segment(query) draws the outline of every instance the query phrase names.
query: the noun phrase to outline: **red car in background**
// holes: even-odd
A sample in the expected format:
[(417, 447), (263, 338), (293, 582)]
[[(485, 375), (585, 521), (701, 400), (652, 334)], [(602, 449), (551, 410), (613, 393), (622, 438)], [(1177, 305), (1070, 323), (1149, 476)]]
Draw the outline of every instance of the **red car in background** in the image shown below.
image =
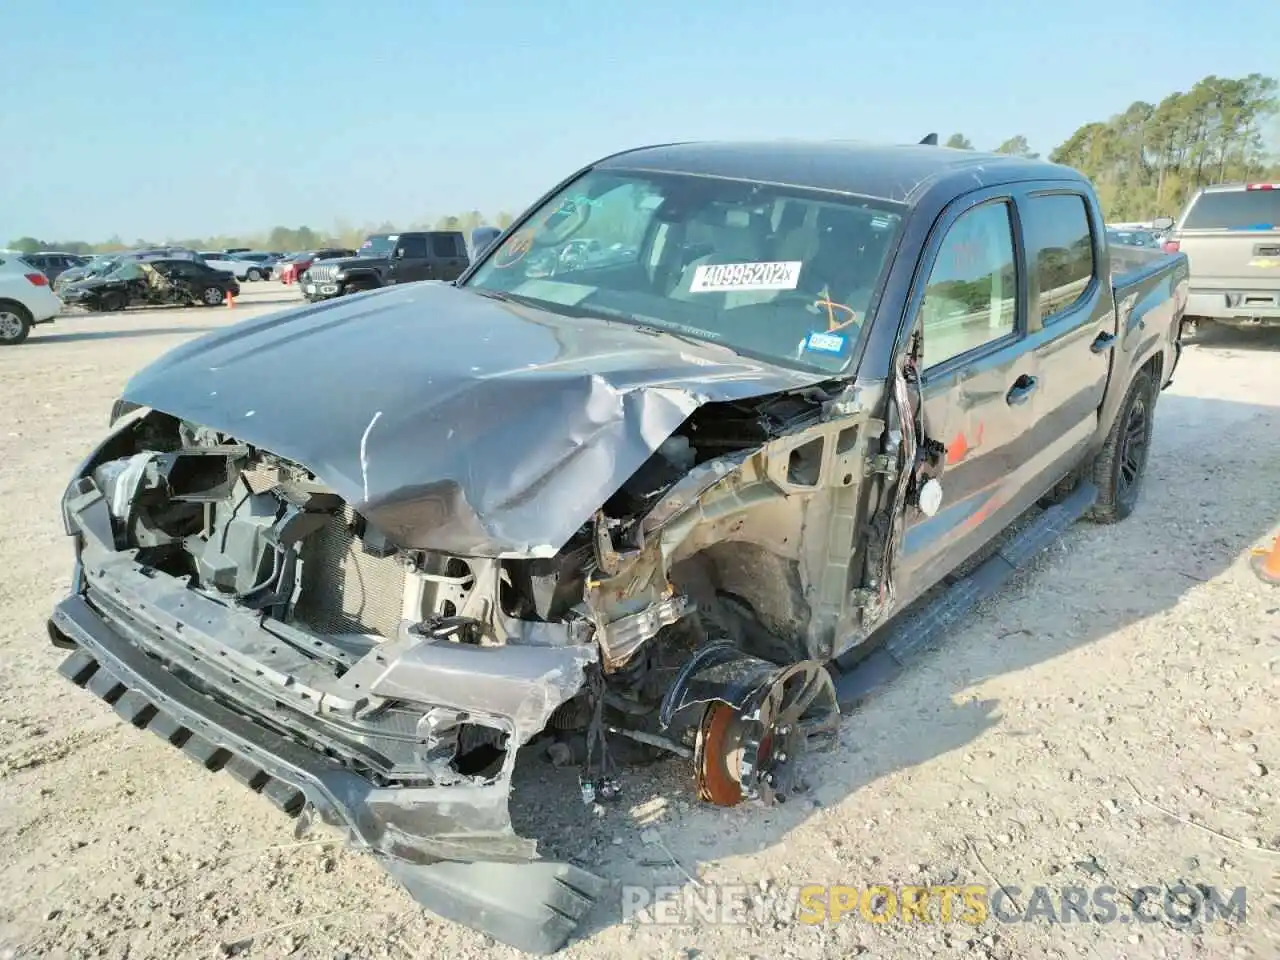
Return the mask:
[(298, 254), (277, 264), (274, 273), (275, 278), (285, 284), (290, 284), (298, 281), (312, 263), (318, 260), (351, 257), (355, 257), (355, 251), (347, 248), (324, 248)]

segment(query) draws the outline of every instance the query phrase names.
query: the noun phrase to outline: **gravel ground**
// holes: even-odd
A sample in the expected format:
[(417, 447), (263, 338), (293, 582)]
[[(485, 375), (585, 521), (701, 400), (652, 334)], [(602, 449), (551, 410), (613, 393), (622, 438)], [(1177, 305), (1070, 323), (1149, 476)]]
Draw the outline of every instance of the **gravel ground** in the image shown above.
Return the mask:
[[(1189, 350), (1173, 388), (1162, 397), (1145, 498), (1132, 519), (1113, 527), (1079, 526), (902, 678), (844, 723), (840, 749), (809, 766), (813, 790), (780, 808), (716, 810), (696, 804), (682, 763), (659, 764), (628, 775), (623, 801), (598, 817), (566, 799), (565, 773), (536, 763), (526, 774), (524, 805), (561, 850), (621, 884), (745, 884), (757, 904), (794, 884), (1005, 884), (1025, 911), (1036, 887), (1205, 885), (1247, 889), (1247, 920), (1206, 923), (871, 923), (854, 913), (829, 926), (760, 919), (658, 926), (620, 918), (620, 888), (607, 896), (563, 955), (572, 958), (1063, 957), (1272, 957), (1280, 955), (1280, 589), (1262, 584), (1247, 567), (1250, 549), (1269, 542), (1280, 516), (1280, 336), (1235, 336)], [(68, 473), (104, 431), (110, 404), (131, 372), (193, 334), (291, 301), (288, 288), (250, 285), (235, 309), (149, 311), (63, 319), (0, 354), (0, 405), (9, 412), (0, 433), (0, 502), (6, 503), (0, 543), (0, 956), (210, 957), (252, 937), (247, 954), (260, 957), (515, 957), (516, 951), (422, 913), (367, 858), (334, 844), (295, 842), (289, 823), (227, 776), (207, 775), (56, 675), (61, 656), (45, 641), (45, 618), (68, 586), (71, 556), (55, 508)]]

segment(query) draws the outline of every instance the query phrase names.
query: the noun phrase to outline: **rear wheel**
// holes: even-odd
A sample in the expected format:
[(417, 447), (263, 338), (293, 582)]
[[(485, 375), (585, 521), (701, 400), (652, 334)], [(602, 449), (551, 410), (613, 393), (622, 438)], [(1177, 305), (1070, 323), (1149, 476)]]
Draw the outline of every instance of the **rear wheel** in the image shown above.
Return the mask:
[(215, 286), (211, 286), (206, 288), (202, 291), (201, 298), (202, 303), (206, 306), (216, 306), (224, 302), (225, 296), (221, 288)]
[(0, 346), (14, 345), (22, 343), (28, 337), (33, 321), (32, 314), (22, 305), (12, 301), (0, 301)]
[(1156, 398), (1155, 382), (1150, 370), (1144, 369), (1137, 372), (1104, 445), (1093, 464), (1092, 478), (1099, 491), (1098, 498), (1088, 515), (1091, 520), (1102, 523), (1115, 523), (1128, 517), (1136, 506), (1145, 474), (1152, 434), (1154, 409)]
[(262, 273), (257, 269), (249, 269), (246, 275), (246, 279), (252, 282), (256, 282), (262, 280)]

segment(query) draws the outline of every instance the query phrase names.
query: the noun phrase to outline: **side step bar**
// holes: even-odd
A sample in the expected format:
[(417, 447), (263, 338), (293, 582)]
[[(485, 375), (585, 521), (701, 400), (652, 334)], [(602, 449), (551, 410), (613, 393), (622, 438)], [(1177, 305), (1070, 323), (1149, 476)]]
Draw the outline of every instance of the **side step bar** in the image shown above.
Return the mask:
[(834, 661), (837, 698), (842, 712), (849, 713), (895, 678), (916, 658), (941, 639), (953, 625), (969, 613), (981, 601), (995, 594), (1016, 572), (1063, 535), (1067, 529), (1080, 519), (1098, 499), (1098, 489), (1092, 482), (1082, 481), (1067, 498), (1046, 510), (970, 574), (957, 581), (926, 607), (900, 621), (887, 624), (876, 650), (863, 656), (852, 651)]

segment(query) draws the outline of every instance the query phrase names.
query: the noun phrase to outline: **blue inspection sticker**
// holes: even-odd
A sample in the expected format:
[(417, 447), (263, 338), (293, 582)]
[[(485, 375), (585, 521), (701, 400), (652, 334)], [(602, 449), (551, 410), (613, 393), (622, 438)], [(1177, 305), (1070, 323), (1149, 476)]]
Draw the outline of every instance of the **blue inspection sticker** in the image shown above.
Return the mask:
[(803, 343), (806, 351), (830, 354), (840, 354), (845, 349), (846, 339), (842, 334), (823, 332), (811, 332)]

